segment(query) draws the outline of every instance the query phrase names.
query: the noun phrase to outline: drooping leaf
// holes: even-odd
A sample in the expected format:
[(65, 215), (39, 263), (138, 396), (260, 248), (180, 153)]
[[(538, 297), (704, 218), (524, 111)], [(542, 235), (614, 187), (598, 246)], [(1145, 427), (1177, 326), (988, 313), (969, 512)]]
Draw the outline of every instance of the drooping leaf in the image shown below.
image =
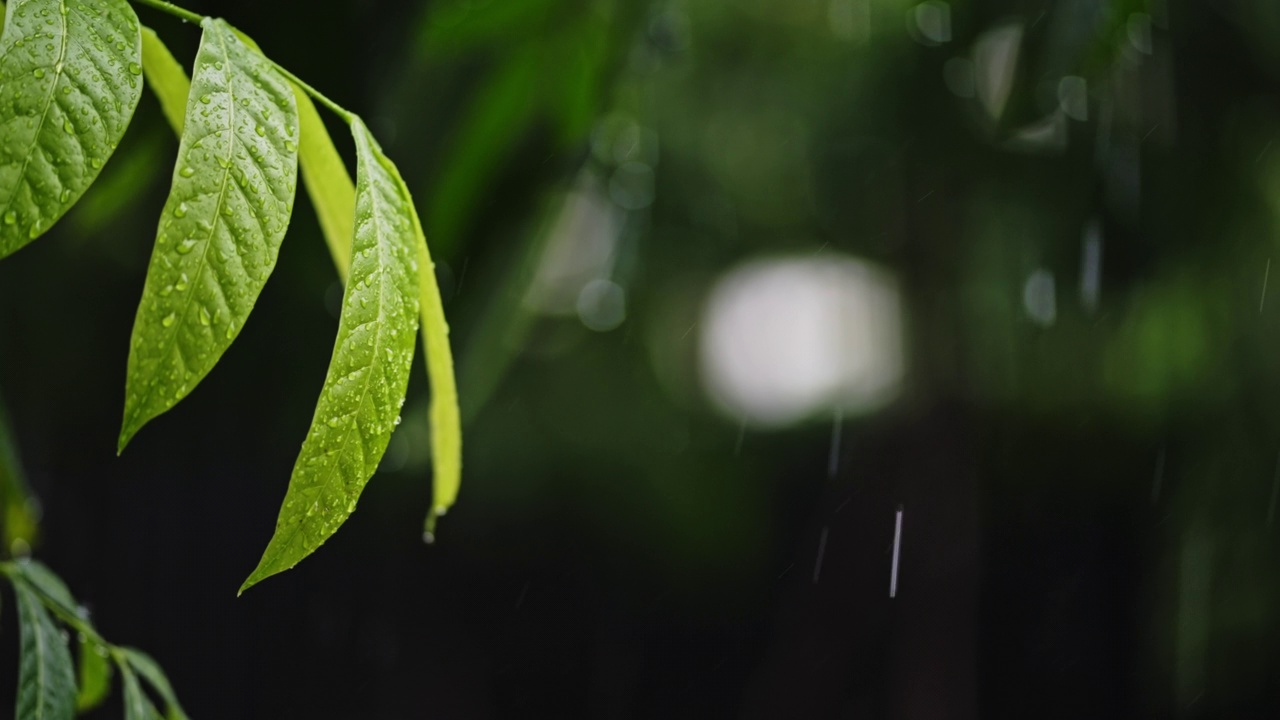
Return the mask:
[(122, 647), (118, 650), (130, 666), (157, 691), (166, 704), (166, 710), (165, 717), (169, 720), (187, 720), (187, 716), (183, 710), (169, 681), (160, 666), (151, 657), (139, 650), (127, 647)]
[(299, 161), (305, 187), (314, 207), (321, 228), (341, 279), (345, 282), (349, 272), (351, 249), (351, 229), (354, 225), (355, 207), (355, 188), (348, 172), (315, 106), (305, 93), (295, 87), (300, 121)]
[(297, 109), (291, 86), (262, 55), (249, 48), (224, 21), (209, 18), (203, 24), (204, 31), (186, 110), (185, 128), (132, 336), (128, 368), (125, 412), (119, 444), (121, 450), (145, 423), (174, 406), (204, 378), (239, 333), (274, 266), (292, 210), (297, 174)]
[(17, 599), (20, 639), (20, 661), (15, 718), (19, 720), (70, 720), (75, 715), (76, 691), (74, 668), (68, 647), (61, 631), (42, 604), (35, 591), (23, 580), (15, 578), (13, 585)]
[(363, 488), (377, 468), (398, 419), (412, 363), (418, 320), (418, 258), (410, 201), (402, 191), (392, 163), (384, 155), (358, 117), (351, 123), (357, 154), (355, 226), (351, 272), (345, 292), (337, 340), (316, 412), (294, 469), (273, 536), (259, 564), (241, 588), (241, 592), (270, 575), (289, 569), (319, 547), (350, 515)]
[(142, 65), (146, 82), (156, 96), (165, 117), (180, 137), (184, 129), (189, 91), (191, 84), (183, 67), (174, 57), (167, 47), (152, 29), (144, 26), (142, 30)]
[[(294, 86), (299, 122), (298, 162), (303, 180), (340, 277), (345, 282), (348, 271), (350, 252), (350, 232), (354, 222), (354, 187), (349, 174), (314, 104), (304, 91)], [(143, 58), (148, 82), (159, 99), (175, 131), (181, 136), (184, 121), (182, 110), (185, 106), (190, 84), (183, 70), (160, 40), (148, 28), (144, 28)], [(256, 51), (261, 51), (252, 39), (237, 32), (243, 41)], [(179, 110), (172, 113), (167, 109), (172, 106)]]
[(83, 713), (99, 706), (110, 692), (113, 669), (106, 648), (86, 636), (81, 635), (79, 654), (79, 690), (76, 702), (76, 712)]
[(0, 258), (9, 255), (41, 235), (70, 208), (96, 178), (123, 135), (137, 105), (141, 90), (141, 37), (137, 18), (126, 0), (16, 0), (7, 7), (4, 31), (0, 39), (0, 106), (6, 109), (0, 121)]
[(418, 256), (418, 286), (423, 346), (432, 394), (430, 412), (432, 439), (433, 485), (433, 503), (426, 522), (426, 539), (433, 540), (436, 518), (445, 514), (457, 499), (461, 480), (462, 444), (459, 402), (448, 325), (426, 237), (407, 186), (397, 169), (392, 165), (388, 168), (406, 201), (414, 233)]
[(124, 709), (125, 720), (159, 720), (161, 715), (143, 690), (133, 669), (126, 663), (119, 663), (122, 680)]

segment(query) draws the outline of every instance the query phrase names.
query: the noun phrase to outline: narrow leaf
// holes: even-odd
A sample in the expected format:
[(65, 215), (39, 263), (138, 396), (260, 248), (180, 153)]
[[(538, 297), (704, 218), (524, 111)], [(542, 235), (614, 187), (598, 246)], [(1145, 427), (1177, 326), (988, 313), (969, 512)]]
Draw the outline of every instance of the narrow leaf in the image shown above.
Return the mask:
[(356, 501), (383, 456), (403, 402), (412, 361), (418, 321), (418, 263), (410, 200), (402, 191), (391, 162), (384, 155), (358, 117), (351, 124), (357, 152), (355, 223), (351, 274), (346, 288), (336, 344), (312, 424), (296, 463), (274, 534), (259, 564), (241, 588), (241, 592), (265, 578), (293, 567), (327, 540), (354, 510)]
[(349, 272), (351, 249), (350, 232), (354, 225), (355, 207), (355, 188), (345, 165), (337, 151), (325, 125), (310, 98), (302, 91), (295, 88), (300, 122), (299, 162), (305, 187), (315, 209), (320, 226), (341, 279), (345, 282)]
[(83, 713), (99, 706), (110, 692), (112, 669), (107, 650), (96, 642), (81, 634), (79, 654), (79, 690), (76, 702), (76, 712)]
[(161, 667), (151, 657), (139, 650), (122, 646), (119, 651), (131, 667), (155, 689), (166, 704), (166, 717), (170, 720), (187, 720), (187, 716), (183, 710), (171, 685)]
[(6, 110), (0, 120), (0, 258), (7, 256), (41, 235), (76, 202), (97, 176), (122, 137), (141, 96), (141, 40), (138, 19), (125, 0), (14, 0), (7, 8), (3, 34), (0, 38), (0, 106)]
[(20, 630), (20, 664), (15, 719), (20, 720), (70, 720), (75, 715), (76, 689), (72, 659), (62, 632), (47, 612), (33, 589), (24, 580), (16, 579), (13, 584), (16, 595)]
[(174, 406), (202, 380), (240, 332), (272, 270), (292, 211), (297, 171), (297, 110), (291, 86), (262, 55), (252, 50), (221, 20), (208, 19), (196, 61), (179, 154), (134, 326), (128, 365), (125, 414), (119, 443), (120, 451), (145, 423)]
[(158, 720), (161, 716), (143, 690), (133, 669), (126, 663), (119, 663), (122, 679), (124, 710), (125, 720)]
[(183, 130), (190, 86), (190, 82), (185, 71), (153, 29), (144, 26), (141, 30), (142, 36), (142, 65), (146, 82), (159, 101), (163, 114), (180, 137)]
[(434, 540), (435, 520), (446, 513), (456, 500), (461, 483), (462, 439), (458, 395), (448, 325), (430, 253), (422, 226), (406, 184), (395, 167), (391, 166), (390, 171), (406, 201), (415, 236), (418, 256), (419, 303), (421, 310), (422, 338), (432, 396), (430, 411), (432, 440), (433, 484), (433, 504), (426, 521), (426, 539)]

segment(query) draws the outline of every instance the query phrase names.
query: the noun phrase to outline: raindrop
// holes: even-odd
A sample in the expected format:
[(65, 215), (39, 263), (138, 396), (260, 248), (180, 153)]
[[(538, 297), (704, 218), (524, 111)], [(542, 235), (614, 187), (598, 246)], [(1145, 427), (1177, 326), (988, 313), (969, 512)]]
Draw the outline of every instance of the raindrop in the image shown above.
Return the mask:
[(172, 326), (176, 321), (176, 314), (170, 313), (162, 319), (162, 323), (163, 327), (167, 328)]
[(129, 72), (134, 75), (141, 75), (143, 71), (141, 66), (134, 62), (130, 62), (128, 66)]
[(178, 206), (173, 210), (173, 215), (178, 218), (182, 218), (186, 216), (188, 211), (188, 205), (184, 202), (180, 202)]
[(189, 166), (184, 166), (179, 172), (180, 176), (185, 178), (189, 178), (193, 176), (195, 172), (193, 168)]
[(17, 220), (17, 213), (12, 210), (8, 210), (4, 215), (3, 220), (5, 225), (12, 225), (16, 224)]

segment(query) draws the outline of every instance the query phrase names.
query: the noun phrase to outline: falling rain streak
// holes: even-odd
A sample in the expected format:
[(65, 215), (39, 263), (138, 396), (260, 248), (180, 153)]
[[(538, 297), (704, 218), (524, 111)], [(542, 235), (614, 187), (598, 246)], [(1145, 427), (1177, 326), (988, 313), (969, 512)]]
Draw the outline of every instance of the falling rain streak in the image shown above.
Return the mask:
[(814, 584), (818, 583), (822, 567), (829, 530), (828, 526), (823, 526), (821, 534), (812, 579)]
[(898, 583), (898, 574), (900, 555), (903, 516), (904, 510), (900, 504), (896, 512), (895, 521), (894, 544), (893, 542), (891, 572), (889, 594), (889, 598), (896, 598)]
[(840, 457), (840, 453), (843, 419), (843, 410), (837, 409), (834, 414), (830, 447), (828, 462), (828, 477), (833, 478), (837, 475)]

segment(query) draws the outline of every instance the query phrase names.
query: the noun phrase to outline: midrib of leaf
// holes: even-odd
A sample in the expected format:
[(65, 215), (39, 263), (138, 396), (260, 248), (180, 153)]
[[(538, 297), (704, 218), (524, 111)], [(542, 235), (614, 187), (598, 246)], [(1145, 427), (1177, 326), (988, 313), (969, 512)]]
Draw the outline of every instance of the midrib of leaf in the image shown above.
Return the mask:
[[(350, 414), (344, 416), (347, 426), (337, 447), (333, 452), (335, 459), (330, 465), (320, 483), (322, 488), (330, 488), (334, 478), (340, 467), (340, 462), (336, 459), (349, 445), (353, 432), (357, 429), (359, 413), (366, 403), (372, 383), (376, 382), (376, 374), (372, 369), (383, 357), (383, 331), (387, 320), (385, 296), (388, 284), (386, 274), (389, 265), (384, 242), (376, 243), (379, 261), (376, 275), (378, 283), (377, 319), (368, 322), (375, 324), (375, 338), (371, 363), (366, 367), (359, 400)], [(290, 547), (306, 526), (304, 522), (298, 522), (281, 547)], [(372, 202), (374, 223), (380, 230), (389, 226), (378, 210), (380, 204)], [(306, 518), (312, 517), (314, 504), (305, 513)], [(313, 424), (321, 420), (317, 406), (317, 413), (313, 420)], [(378, 231), (377, 236), (382, 237), (382, 232)]]
[[(58, 86), (58, 81), (65, 72), (65, 63), (67, 47), (69, 43), (69, 36), (67, 30), (67, 10), (65, 0), (59, 0), (59, 9), (61, 44), (57, 63), (53, 66), (55, 74), (49, 84), (49, 91), (45, 99), (40, 119), (32, 135), (31, 144), (27, 147), (21, 167), (17, 177), (24, 178), (35, 150), (39, 143), (44, 126)], [(12, 207), (19, 194), (16, 187), (0, 213), (0, 217), (7, 213)], [(0, 61), (9, 54), (9, 48), (0, 57)]]
[[(233, 82), (227, 81), (226, 86), (230, 100), (225, 131), (229, 133), (228, 150), (225, 166), (222, 170), (222, 178), (214, 215), (198, 263), (198, 268), (191, 282), (193, 288), (206, 271), (208, 253), (213, 244), (213, 238), (223, 215), (222, 210), (226, 201), (226, 192), (237, 145), (240, 141), (235, 131), (236, 101)], [(136, 403), (130, 403), (131, 412), (124, 424), (124, 428), (135, 432), (140, 428), (136, 426), (138, 414), (148, 408), (147, 401), (151, 399), (158, 384), (158, 377), (153, 376)], [(161, 327), (163, 352), (156, 353), (158, 357), (167, 357), (173, 350), (181, 324), (175, 322), (170, 328)], [(193, 291), (187, 294), (178, 317), (186, 319), (191, 304), (197, 293)], [(221, 33), (212, 33), (219, 44), (222, 55), (230, 65), (230, 54)], [(118, 452), (122, 452), (124, 447), (132, 436), (122, 433), (119, 444)]]

